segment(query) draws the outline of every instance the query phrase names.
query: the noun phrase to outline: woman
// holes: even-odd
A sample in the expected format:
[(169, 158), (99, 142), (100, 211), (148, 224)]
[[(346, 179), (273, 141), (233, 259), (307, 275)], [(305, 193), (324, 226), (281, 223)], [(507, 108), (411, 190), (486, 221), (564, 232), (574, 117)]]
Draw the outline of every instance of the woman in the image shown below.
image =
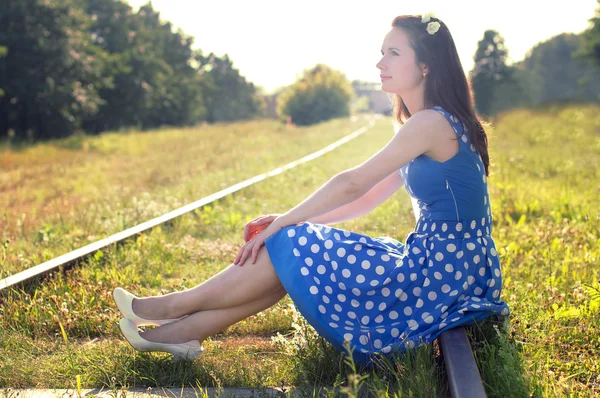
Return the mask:
[[(118, 287), (114, 293), (116, 304), (125, 317), (120, 322), (122, 333), (134, 348), (145, 351), (156, 350), (172, 352), (177, 358), (195, 358), (203, 352), (203, 340), (230, 325), (272, 306), (288, 294), (303, 315), (321, 335), (342, 351), (347, 340), (352, 347), (355, 361), (362, 364), (372, 363), (373, 354), (387, 355), (433, 340), (445, 330), (484, 319), (493, 315), (509, 316), (509, 306), (500, 300), (502, 281), (499, 259), (492, 236), (492, 217), (487, 185), (489, 162), (486, 133), (474, 111), (471, 92), (450, 33), (442, 20), (428, 16), (405, 15), (395, 18), (383, 42), (381, 59), (376, 66), (381, 70), (382, 90), (394, 94), (394, 114), (401, 127), (387, 145), (362, 164), (337, 174), (304, 201), (284, 214), (260, 217), (246, 225), (268, 225), (263, 231), (243, 245), (233, 264), (203, 283), (191, 289), (162, 296), (139, 298)], [(371, 210), (404, 184), (415, 206), (416, 226), (403, 243), (387, 236), (373, 237), (325, 225), (350, 219)], [(160, 325), (140, 334), (136, 325)]]

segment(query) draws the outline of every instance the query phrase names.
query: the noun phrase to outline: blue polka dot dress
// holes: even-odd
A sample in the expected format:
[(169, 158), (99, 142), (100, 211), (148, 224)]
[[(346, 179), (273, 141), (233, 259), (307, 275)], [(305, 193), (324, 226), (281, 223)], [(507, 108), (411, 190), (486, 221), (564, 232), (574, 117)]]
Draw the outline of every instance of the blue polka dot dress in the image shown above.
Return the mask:
[(456, 132), (460, 148), (457, 154), (446, 162), (440, 162), (422, 154), (398, 170), (405, 182), (404, 186), (411, 198), (417, 217), (416, 224), (403, 243), (389, 236), (373, 237), (331, 226), (309, 222), (284, 227), (264, 242), (281, 282), (298, 309), (315, 330), (341, 351), (345, 351), (343, 344), (347, 340), (353, 348), (354, 361), (361, 364), (372, 364), (373, 354), (388, 355), (434, 340), (445, 330), (479, 321), (495, 314), (509, 316), (509, 306), (501, 300), (502, 276), (498, 254), (492, 235), (492, 216), (483, 161), (466, 133), (466, 126), (441, 106), (430, 108), (444, 115)]

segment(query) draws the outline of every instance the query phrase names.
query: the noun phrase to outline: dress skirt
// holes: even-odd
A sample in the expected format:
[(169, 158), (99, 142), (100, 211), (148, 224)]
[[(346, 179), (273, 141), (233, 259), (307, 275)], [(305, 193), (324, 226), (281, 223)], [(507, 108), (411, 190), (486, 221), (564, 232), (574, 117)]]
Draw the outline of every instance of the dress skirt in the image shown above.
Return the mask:
[(388, 236), (374, 237), (326, 225), (309, 222), (287, 226), (265, 240), (265, 246), (282, 284), (300, 312), (316, 331), (340, 351), (346, 352), (343, 344), (347, 340), (353, 348), (353, 360), (362, 365), (372, 364), (375, 353), (386, 356), (435, 340), (443, 331), (462, 325), (467, 325), (494, 315), (508, 316), (510, 312), (508, 305), (500, 299), (502, 280), (499, 258), (491, 233), (491, 216), (478, 219), (460, 220), (436, 220), (419, 218), (413, 231), (408, 234), (404, 243)]

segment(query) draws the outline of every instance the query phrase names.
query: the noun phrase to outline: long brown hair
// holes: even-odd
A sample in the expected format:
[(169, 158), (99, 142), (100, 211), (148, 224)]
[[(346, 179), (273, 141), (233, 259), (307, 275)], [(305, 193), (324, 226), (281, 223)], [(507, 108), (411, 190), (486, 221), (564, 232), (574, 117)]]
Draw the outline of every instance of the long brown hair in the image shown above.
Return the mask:
[[(392, 27), (400, 28), (408, 35), (410, 46), (414, 50), (417, 63), (425, 63), (430, 68), (425, 83), (424, 103), (426, 109), (438, 105), (459, 118), (468, 133), (472, 143), (480, 154), (484, 164), (486, 176), (489, 176), (489, 164), (488, 141), (484, 125), (490, 125), (475, 113), (472, 89), (463, 69), (452, 37), (446, 25), (440, 19), (433, 17), (426, 23), (421, 22), (422, 15), (402, 15), (395, 18), (392, 23)], [(393, 97), (393, 113), (397, 121), (402, 125), (411, 115), (400, 95), (396, 94)], [(427, 32), (427, 23), (436, 21), (440, 24), (439, 30), (432, 35)]]

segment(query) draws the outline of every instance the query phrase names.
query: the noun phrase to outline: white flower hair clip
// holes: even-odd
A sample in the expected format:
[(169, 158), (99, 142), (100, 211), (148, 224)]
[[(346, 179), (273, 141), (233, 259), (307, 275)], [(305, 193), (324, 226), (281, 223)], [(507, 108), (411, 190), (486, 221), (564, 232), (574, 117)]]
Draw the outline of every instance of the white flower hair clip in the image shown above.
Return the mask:
[(430, 23), (430, 18), (434, 16), (433, 12), (430, 12), (422, 16), (421, 22), (424, 23), (428, 22), (426, 30), (431, 35), (435, 34), (439, 29), (441, 25), (440, 24), (440, 23), (436, 21), (431, 21)]

